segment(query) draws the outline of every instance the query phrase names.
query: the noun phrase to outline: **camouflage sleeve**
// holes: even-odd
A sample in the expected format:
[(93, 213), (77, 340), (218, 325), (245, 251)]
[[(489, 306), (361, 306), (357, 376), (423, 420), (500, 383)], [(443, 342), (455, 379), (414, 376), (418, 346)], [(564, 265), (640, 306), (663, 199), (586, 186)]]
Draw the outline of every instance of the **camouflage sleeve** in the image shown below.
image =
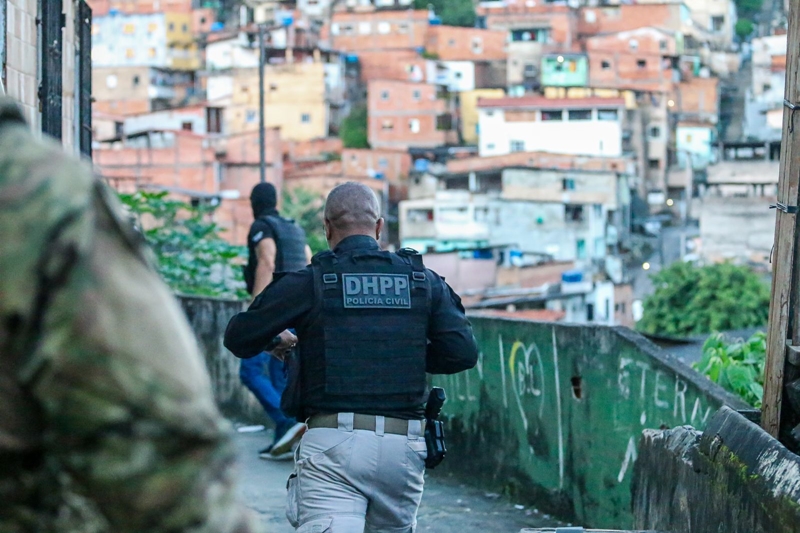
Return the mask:
[(228, 427), (213, 403), (210, 381), (192, 334), (174, 298), (147, 263), (119, 220), (120, 208), (84, 165), (63, 155), (59, 146), (36, 142), (25, 126), (5, 126), (0, 141), (0, 233), (3, 242), (0, 257), (0, 320), (13, 325), (8, 345), (23, 359), (19, 376), (40, 406), (44, 453), (50, 467), (68, 477), (70, 485), (99, 511), (109, 531), (225, 533), (254, 531), (247, 514), (236, 505), (233, 472), (235, 453)]

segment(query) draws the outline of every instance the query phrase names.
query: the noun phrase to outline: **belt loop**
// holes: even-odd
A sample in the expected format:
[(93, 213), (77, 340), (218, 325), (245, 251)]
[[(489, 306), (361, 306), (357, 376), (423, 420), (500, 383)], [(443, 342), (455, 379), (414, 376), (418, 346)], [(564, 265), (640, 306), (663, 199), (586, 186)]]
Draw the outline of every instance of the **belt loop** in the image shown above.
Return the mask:
[(408, 420), (408, 433), (407, 435), (409, 440), (418, 440), (422, 433), (422, 422), (419, 420)]
[(385, 416), (375, 416), (375, 432), (377, 436), (384, 436), (385, 432)]
[(353, 432), (354, 420), (354, 413), (340, 413), (337, 415), (338, 429), (341, 430), (351, 432)]

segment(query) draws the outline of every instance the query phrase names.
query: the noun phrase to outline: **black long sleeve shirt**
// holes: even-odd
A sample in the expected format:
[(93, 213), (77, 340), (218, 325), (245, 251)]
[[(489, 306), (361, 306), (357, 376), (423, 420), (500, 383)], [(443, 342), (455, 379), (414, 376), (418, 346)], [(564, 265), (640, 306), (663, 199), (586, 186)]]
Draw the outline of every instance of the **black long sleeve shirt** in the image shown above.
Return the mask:
[[(298, 327), (305, 319), (314, 306), (314, 285), (312, 269), (309, 265), (305, 270), (280, 275), (256, 298), (247, 311), (238, 314), (231, 319), (224, 336), (224, 345), (239, 358), (249, 358), (263, 351), (273, 338), (284, 330)], [(478, 354), (477, 345), (459, 298), (440, 276), (431, 270), (426, 270), (431, 288), (431, 304), (428, 325), (428, 340), (426, 360), (426, 371), (433, 374), (451, 374), (473, 368), (477, 362)], [(346, 238), (333, 250), (336, 254), (360, 249), (379, 250), (378, 243), (371, 237), (358, 235)]]

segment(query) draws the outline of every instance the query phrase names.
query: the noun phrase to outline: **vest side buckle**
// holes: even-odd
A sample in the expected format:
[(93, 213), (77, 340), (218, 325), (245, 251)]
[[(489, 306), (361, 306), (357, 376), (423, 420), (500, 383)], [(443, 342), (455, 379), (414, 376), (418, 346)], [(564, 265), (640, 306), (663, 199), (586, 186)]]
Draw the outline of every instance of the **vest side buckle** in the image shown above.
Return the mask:
[(426, 276), (424, 272), (419, 272), (415, 271), (412, 273), (412, 277), (414, 281), (424, 282), (426, 280)]
[(329, 284), (333, 284), (337, 283), (338, 279), (338, 277), (336, 273), (326, 273), (328, 274), (323, 274), (323, 283)]

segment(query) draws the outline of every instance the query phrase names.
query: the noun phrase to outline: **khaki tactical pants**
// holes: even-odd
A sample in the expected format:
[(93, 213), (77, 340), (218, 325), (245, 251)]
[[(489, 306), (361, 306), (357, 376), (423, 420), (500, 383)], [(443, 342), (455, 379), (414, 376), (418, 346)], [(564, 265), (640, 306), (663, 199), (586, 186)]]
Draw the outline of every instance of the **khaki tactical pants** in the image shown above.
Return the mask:
[(420, 421), (410, 421), (407, 436), (383, 433), (383, 417), (377, 417), (376, 431), (353, 430), (353, 413), (339, 413), (338, 418), (339, 428), (315, 428), (306, 432), (296, 453), (296, 466), (289, 479), (286, 516), (299, 533), (360, 533), (364, 532), (397, 533), (413, 533), (416, 528), (416, 516), (423, 490), (424, 463), (427, 453)]

